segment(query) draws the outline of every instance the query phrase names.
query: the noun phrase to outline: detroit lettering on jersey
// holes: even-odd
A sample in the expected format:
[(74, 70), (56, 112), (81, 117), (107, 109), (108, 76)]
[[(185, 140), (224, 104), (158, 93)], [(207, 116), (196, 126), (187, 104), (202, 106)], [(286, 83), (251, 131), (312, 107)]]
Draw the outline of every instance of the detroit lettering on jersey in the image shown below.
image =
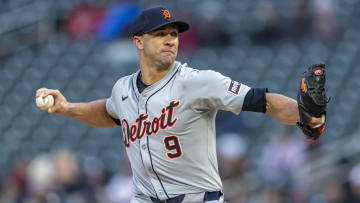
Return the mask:
[(169, 127), (174, 126), (177, 121), (177, 117), (173, 118), (174, 108), (180, 105), (180, 101), (171, 101), (168, 106), (162, 108), (161, 115), (158, 117), (154, 117), (152, 121), (147, 120), (149, 116), (148, 114), (140, 114), (137, 118), (134, 124), (130, 126), (126, 119), (122, 119), (122, 129), (124, 136), (124, 140), (126, 148), (130, 148), (130, 142), (134, 142), (137, 140), (141, 140), (145, 135), (150, 136), (157, 133), (160, 127), (163, 131)]

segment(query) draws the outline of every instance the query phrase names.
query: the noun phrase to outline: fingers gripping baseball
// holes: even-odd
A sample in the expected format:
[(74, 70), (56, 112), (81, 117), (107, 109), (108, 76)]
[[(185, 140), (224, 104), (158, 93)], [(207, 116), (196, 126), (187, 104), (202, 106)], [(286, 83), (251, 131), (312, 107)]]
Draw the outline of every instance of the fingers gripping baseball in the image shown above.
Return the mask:
[[(67, 111), (68, 103), (66, 99), (61, 93), (59, 90), (49, 89), (45, 88), (41, 88), (36, 91), (36, 102), (39, 108), (43, 110), (47, 110), (49, 114), (50, 113), (63, 114)], [(51, 99), (52, 100), (54, 101), (52, 103)]]

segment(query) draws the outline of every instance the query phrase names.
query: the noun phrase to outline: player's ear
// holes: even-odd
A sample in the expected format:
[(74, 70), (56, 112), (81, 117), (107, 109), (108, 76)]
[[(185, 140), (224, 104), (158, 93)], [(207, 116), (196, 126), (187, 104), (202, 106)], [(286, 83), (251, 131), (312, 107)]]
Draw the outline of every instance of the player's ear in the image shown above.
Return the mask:
[(143, 49), (143, 40), (141, 36), (134, 36), (133, 39), (134, 44), (136, 45), (138, 49)]

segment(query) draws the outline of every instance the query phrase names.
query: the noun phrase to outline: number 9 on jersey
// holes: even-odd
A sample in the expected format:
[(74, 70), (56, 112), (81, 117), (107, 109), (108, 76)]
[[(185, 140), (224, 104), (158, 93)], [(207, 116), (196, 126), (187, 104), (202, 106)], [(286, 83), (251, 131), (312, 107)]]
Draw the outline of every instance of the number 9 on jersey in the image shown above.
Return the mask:
[(182, 151), (181, 147), (180, 142), (177, 136), (173, 135), (174, 136), (168, 136), (164, 138), (165, 149), (169, 152), (167, 152), (167, 157), (170, 159), (176, 159), (181, 157), (182, 155)]

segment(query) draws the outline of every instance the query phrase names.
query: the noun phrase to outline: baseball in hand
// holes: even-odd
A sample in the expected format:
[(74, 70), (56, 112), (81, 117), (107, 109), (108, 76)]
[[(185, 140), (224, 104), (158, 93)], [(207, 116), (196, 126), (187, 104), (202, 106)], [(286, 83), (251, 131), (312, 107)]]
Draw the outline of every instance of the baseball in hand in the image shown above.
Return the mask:
[(54, 97), (52, 95), (48, 95), (48, 96), (44, 98), (42, 93), (40, 96), (36, 98), (36, 105), (42, 110), (46, 110), (53, 106), (54, 104)]

